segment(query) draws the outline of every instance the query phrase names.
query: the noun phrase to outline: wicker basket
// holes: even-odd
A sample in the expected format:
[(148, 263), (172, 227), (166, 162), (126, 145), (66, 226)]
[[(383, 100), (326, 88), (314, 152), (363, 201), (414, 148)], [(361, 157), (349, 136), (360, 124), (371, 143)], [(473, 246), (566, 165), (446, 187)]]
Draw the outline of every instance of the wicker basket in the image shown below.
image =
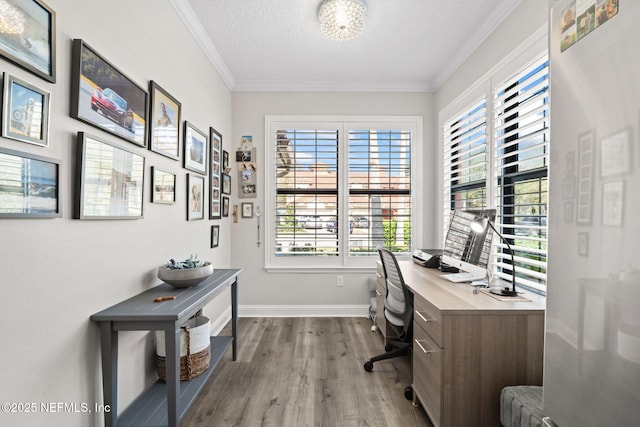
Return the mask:
[[(204, 372), (209, 367), (210, 361), (210, 347), (209, 338), (210, 324), (209, 319), (203, 316), (199, 316), (189, 320), (182, 328), (181, 338), (180, 377), (180, 381), (190, 380)], [(156, 337), (156, 347), (155, 362), (158, 375), (162, 381), (166, 381), (166, 358), (164, 354), (164, 332), (157, 330)]]

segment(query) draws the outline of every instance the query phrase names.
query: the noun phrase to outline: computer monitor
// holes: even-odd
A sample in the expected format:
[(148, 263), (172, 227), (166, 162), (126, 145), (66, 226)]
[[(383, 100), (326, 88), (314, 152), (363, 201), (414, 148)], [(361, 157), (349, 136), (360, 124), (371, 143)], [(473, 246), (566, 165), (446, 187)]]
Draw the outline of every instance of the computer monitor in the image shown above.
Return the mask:
[(470, 226), (475, 219), (481, 216), (487, 217), (491, 222), (495, 221), (496, 209), (476, 210), (466, 209), (468, 210), (455, 210), (453, 211), (443, 250), (442, 263), (449, 265), (470, 273), (475, 277), (485, 277), (491, 254), (491, 246), (493, 233), (489, 226), (482, 233), (477, 233), (472, 230)]

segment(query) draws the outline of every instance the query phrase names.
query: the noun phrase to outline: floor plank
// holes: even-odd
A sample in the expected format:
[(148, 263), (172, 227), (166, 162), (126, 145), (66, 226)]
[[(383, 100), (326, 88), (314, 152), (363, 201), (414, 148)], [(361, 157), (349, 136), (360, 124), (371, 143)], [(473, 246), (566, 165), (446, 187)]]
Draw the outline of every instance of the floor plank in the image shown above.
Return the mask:
[(363, 370), (363, 363), (373, 355), (384, 351), (381, 335), (370, 332), (371, 322), (365, 318), (240, 318), (239, 323), (238, 360), (232, 362), (229, 350), (181, 423), (181, 427), (243, 426), (288, 427), (310, 426), (331, 427), (339, 426), (350, 427), (432, 427), (423, 410), (404, 398), (404, 387), (410, 384), (410, 365), (407, 356), (377, 363), (370, 374)]

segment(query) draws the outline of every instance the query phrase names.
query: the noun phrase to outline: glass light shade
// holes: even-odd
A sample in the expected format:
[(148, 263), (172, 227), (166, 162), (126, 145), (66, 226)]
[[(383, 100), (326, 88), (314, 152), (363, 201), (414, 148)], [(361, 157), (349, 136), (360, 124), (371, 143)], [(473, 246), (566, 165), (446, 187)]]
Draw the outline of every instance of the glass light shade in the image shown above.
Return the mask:
[(361, 34), (365, 27), (366, 5), (360, 0), (325, 0), (321, 5), (319, 11), (319, 18), (321, 29), (326, 36), (330, 39), (340, 41), (349, 40), (354, 38)]

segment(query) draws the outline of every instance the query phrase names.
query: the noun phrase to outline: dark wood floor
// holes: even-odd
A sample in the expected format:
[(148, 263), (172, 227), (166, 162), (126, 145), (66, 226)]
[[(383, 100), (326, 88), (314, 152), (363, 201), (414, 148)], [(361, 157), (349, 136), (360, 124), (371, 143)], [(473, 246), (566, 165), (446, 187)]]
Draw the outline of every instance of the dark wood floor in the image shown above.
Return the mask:
[(275, 426), (279, 427), (318, 426), (373, 426), (386, 427), (431, 426), (422, 408), (413, 406), (404, 396), (404, 388), (411, 382), (409, 358), (403, 357), (376, 363), (372, 373), (363, 370), (363, 363), (373, 355), (384, 351), (381, 334), (371, 332), (371, 321), (365, 318), (240, 318), (239, 323), (238, 361), (231, 361), (230, 349), (182, 421), (181, 427), (243, 426)]

